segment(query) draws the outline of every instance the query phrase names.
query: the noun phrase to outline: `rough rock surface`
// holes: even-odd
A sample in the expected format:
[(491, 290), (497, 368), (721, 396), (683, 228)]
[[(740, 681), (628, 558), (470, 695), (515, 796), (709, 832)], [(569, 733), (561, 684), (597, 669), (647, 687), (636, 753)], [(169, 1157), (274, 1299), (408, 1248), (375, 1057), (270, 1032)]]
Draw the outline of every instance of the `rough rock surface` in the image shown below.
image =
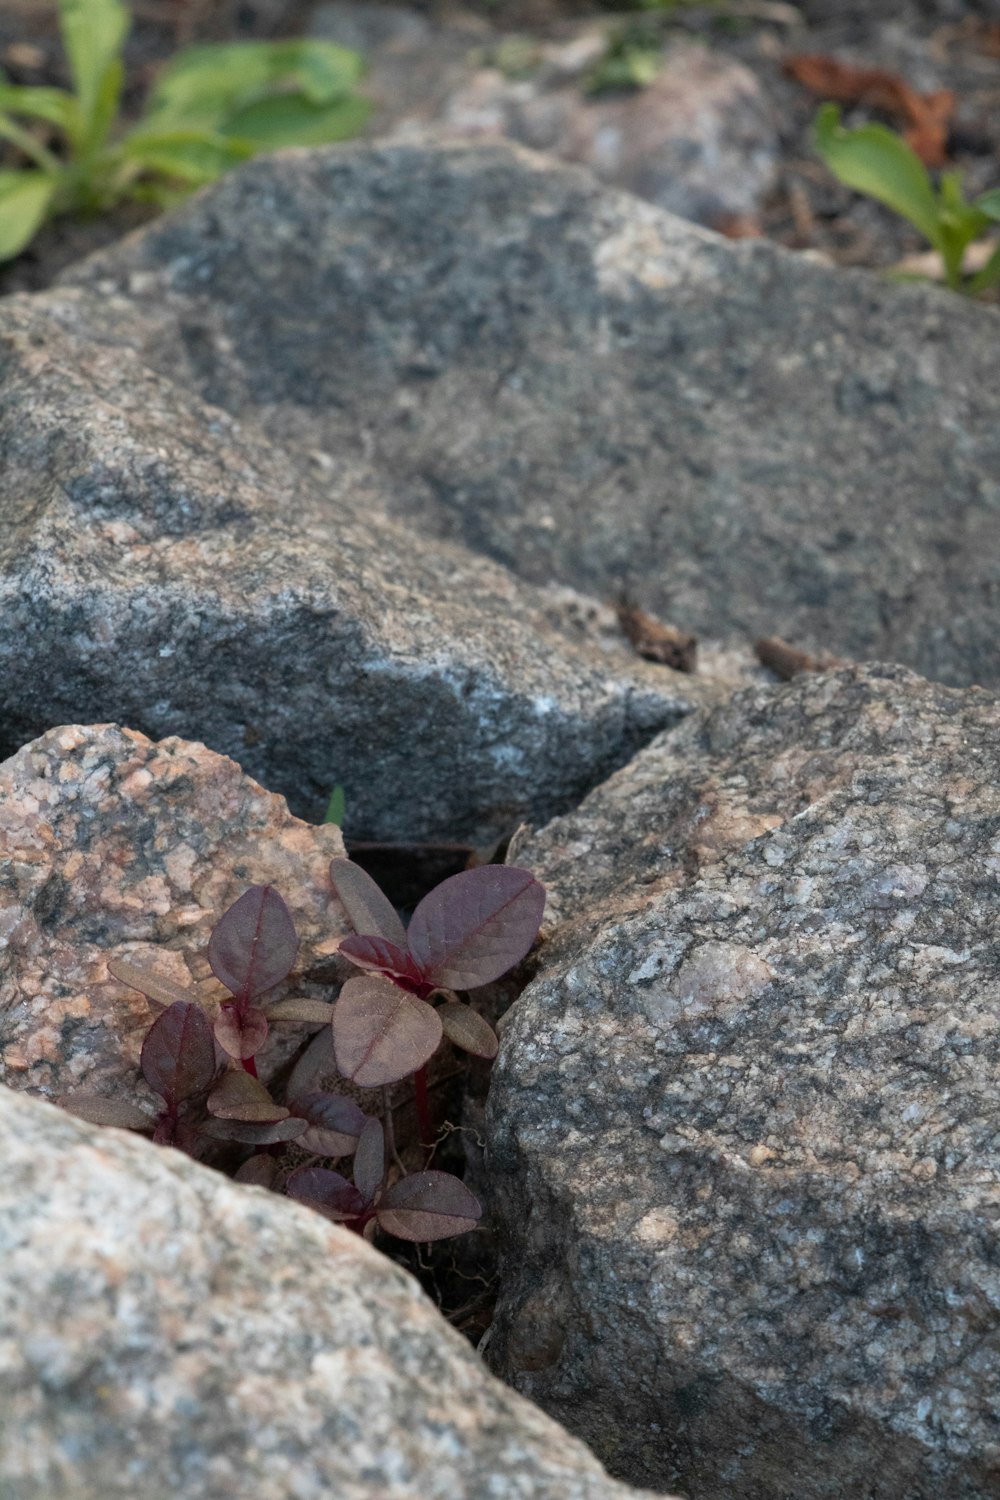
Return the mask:
[(994, 632), (1000, 570), (995, 542), (1000, 486), (996, 315), (935, 290), (850, 274), (759, 242), (728, 242), (596, 183), (587, 174), (501, 146), (344, 148), (252, 163), (169, 218), (71, 273), (74, 284), (94, 290), (92, 338), (133, 343), (148, 364), (295, 448), (371, 457), (398, 516), (487, 553), (539, 583), (554, 578), (603, 596), (627, 587), (637, 603), (685, 628), (713, 636), (779, 634), (813, 650), (900, 660), (952, 684), (1000, 682)]
[(754, 687), (656, 741), (581, 806), (515, 850), (549, 887), (552, 933), (539, 976), (507, 1017), (490, 1103), (491, 1152), (508, 1243), (507, 1277), (489, 1356), (497, 1370), (586, 1439), (615, 1473), (636, 1483), (677, 1487), (702, 1500), (986, 1499), (1000, 1494), (1000, 1270), (1000, 1174), (996, 1103), (1000, 1086), (1000, 834), (1000, 702), (987, 692), (934, 686), (898, 667), (871, 667), (803, 677), (783, 687)]
[(470, 1347), (448, 1327), (411, 1278), (358, 1238), (285, 1199), (233, 1184), (176, 1153), (115, 1131), (98, 1131), (43, 1103), (0, 1088), (0, 1488), (5, 1500), (250, 1500), (575, 1500), (624, 1500), (639, 1493), (612, 1483), (580, 1444), (486, 1373)]
[[(424, 540), (385, 519), (383, 492), (362, 463), (299, 446), (296, 460), (191, 394), (191, 374), (175, 367), (176, 382), (154, 373), (108, 335), (102, 299), (67, 293), (5, 300), (0, 315), (0, 752), (7, 754), (54, 724), (114, 720), (157, 737), (178, 733), (233, 757), (269, 788), (287, 795), (294, 812), (319, 820), (334, 782), (346, 785), (349, 824), (355, 837), (490, 841), (527, 816), (559, 812), (692, 702), (697, 684), (638, 661), (623, 642), (609, 652), (553, 624), (545, 595), (460, 548)], [(180, 313), (169, 334), (193, 352), (200, 336), (191, 319)], [(299, 314), (315, 319), (315, 287)], [(266, 205), (257, 204), (254, 219), (270, 220)]]
[[(140, 734), (113, 726), (68, 726), (51, 731), (0, 766), (0, 1082), (56, 1099), (80, 1090), (137, 1100), (148, 1097), (138, 1071), (140, 1044), (159, 1010), (138, 991), (108, 976), (107, 960), (122, 957), (192, 991), (210, 1013), (228, 994), (211, 973), (206, 950), (212, 928), (224, 911), (252, 884), (274, 884), (292, 910), (301, 945), (293, 976), (269, 998), (312, 993), (331, 999), (329, 990), (311, 991), (309, 981), (343, 977), (344, 963), (333, 954), (350, 928), (329, 884), (328, 861), (344, 853), (340, 830), (331, 825), (312, 827), (291, 816), (283, 799), (258, 786), (232, 761), (193, 743), (171, 738), (155, 744)], [(268, 1075), (303, 1038), (301, 1026), (273, 1026), (260, 1063)]]

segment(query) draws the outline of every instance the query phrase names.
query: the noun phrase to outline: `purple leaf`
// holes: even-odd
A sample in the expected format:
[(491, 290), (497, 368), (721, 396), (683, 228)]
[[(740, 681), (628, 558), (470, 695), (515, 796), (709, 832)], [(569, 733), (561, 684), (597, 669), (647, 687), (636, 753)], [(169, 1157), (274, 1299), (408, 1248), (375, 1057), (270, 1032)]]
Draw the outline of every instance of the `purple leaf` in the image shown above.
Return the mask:
[(442, 1037), (442, 1026), (435, 1009), (382, 977), (368, 976), (350, 980), (344, 985), (334, 1009), (332, 1029), (337, 1064), (341, 1074), (361, 1087), (374, 1087), (399, 1081), (425, 1064), (436, 1049)]
[(254, 1185), (269, 1189), (273, 1187), (278, 1174), (278, 1165), (274, 1157), (266, 1154), (256, 1154), (243, 1163), (234, 1175), (234, 1181), (247, 1185)]
[(452, 989), (471, 989), (495, 980), (523, 958), (533, 944), (541, 922), (545, 901), (544, 889), (527, 870), (494, 865), (464, 871), (440, 883), (417, 906), (408, 930), (408, 949), (426, 981)]
[(215, 1138), (248, 1145), (261, 1146), (302, 1138), (306, 1130), (305, 1122), (292, 1116), (276, 1121), (248, 1121), (219, 1118), (208, 1119), (201, 1127), (202, 1134)]
[(290, 1106), (293, 1114), (306, 1120), (309, 1127), (299, 1141), (304, 1150), (332, 1158), (353, 1155), (368, 1118), (355, 1101), (344, 1096), (321, 1092), (313, 1092), (302, 1097), (293, 1099)]
[(336, 1068), (331, 1027), (325, 1027), (313, 1036), (296, 1062), (286, 1085), (286, 1098), (293, 1100), (315, 1091), (323, 1080), (335, 1074)]
[(382, 1183), (385, 1172), (384, 1130), (380, 1119), (370, 1118), (361, 1134), (354, 1157), (353, 1166), (354, 1183), (366, 1204), (371, 1203)]
[(287, 977), (294, 964), (298, 948), (298, 941), (289, 911), (279, 894), (269, 885), (252, 887), (228, 909), (213, 930), (208, 947), (209, 961), (214, 974), (239, 1001), (246, 1003), (253, 997), (270, 989)]
[(262, 1014), (269, 1021), (317, 1023), (329, 1023), (332, 1015), (332, 1005), (328, 1002), (302, 997), (300, 998), (289, 998), (271, 1003), (263, 1008)]
[(471, 1007), (459, 1001), (453, 1001), (437, 1007), (437, 1013), (442, 1023), (444, 1034), (454, 1045), (471, 1054), (488, 1059), (496, 1058), (499, 1047), (499, 1042), (495, 1032), (488, 1022)]
[(369, 969), (426, 989), (421, 970), (406, 949), (384, 938), (364, 935), (354, 935), (343, 939), (339, 945), (339, 951), (359, 967)]
[(165, 977), (145, 970), (126, 959), (116, 958), (108, 960), (107, 967), (110, 974), (119, 981), (138, 990), (156, 1003), (166, 1007), (176, 1003), (191, 1003), (195, 998), (189, 990)]
[(180, 1103), (207, 1089), (211, 1084), (216, 1072), (215, 1049), (211, 1025), (199, 1006), (189, 1001), (178, 1001), (162, 1012), (150, 1028), (142, 1045), (140, 1063), (142, 1072), (149, 1086), (164, 1099), (168, 1109), (174, 1111)]
[(214, 1035), (220, 1046), (230, 1057), (241, 1060), (253, 1057), (263, 1044), (268, 1034), (268, 1021), (261, 1010), (249, 1006), (242, 1014), (235, 1004), (223, 1004), (214, 1024)]
[(426, 1171), (404, 1177), (391, 1186), (383, 1196), (377, 1212), (379, 1226), (400, 1238), (419, 1242), (449, 1237), (473, 1229), (483, 1213), (479, 1202), (458, 1178), (441, 1171)]
[(134, 1103), (82, 1092), (63, 1097), (59, 1102), (63, 1108), (77, 1117), (93, 1124), (137, 1131), (153, 1130), (156, 1122), (155, 1117)]
[(286, 1194), (335, 1220), (343, 1220), (359, 1217), (364, 1211), (366, 1206), (358, 1190), (341, 1175), (328, 1169), (309, 1167), (302, 1167), (291, 1173), (286, 1184)]
[(357, 934), (379, 936), (402, 948), (406, 945), (405, 929), (394, 907), (367, 872), (349, 859), (334, 859), (330, 866), (330, 875), (336, 894)]
[(275, 1103), (262, 1083), (241, 1069), (230, 1069), (222, 1077), (208, 1098), (207, 1104), (210, 1113), (218, 1118), (259, 1123), (269, 1123), (286, 1119), (290, 1113), (288, 1109)]

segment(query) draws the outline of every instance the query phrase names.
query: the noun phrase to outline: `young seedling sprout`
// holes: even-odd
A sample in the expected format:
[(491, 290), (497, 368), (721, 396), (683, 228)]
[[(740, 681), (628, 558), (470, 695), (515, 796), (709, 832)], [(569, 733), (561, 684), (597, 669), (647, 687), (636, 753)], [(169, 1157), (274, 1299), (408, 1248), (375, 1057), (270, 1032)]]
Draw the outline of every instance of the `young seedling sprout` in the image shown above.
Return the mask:
[(345, 982), (332, 1017), (334, 1051), (341, 1074), (363, 1088), (391, 1084), (413, 1073), (422, 1140), (429, 1147), (433, 1138), (428, 1104), (426, 1065), (445, 1035), (458, 1048), (491, 1060), (499, 1047), (493, 1028), (455, 992), (488, 985), (525, 957), (538, 934), (545, 903), (544, 889), (527, 870), (490, 865), (457, 874), (438, 885), (416, 906), (408, 930), (374, 880), (348, 859), (334, 859), (330, 868), (331, 880), (356, 934), (341, 941), (340, 952), (368, 974)]

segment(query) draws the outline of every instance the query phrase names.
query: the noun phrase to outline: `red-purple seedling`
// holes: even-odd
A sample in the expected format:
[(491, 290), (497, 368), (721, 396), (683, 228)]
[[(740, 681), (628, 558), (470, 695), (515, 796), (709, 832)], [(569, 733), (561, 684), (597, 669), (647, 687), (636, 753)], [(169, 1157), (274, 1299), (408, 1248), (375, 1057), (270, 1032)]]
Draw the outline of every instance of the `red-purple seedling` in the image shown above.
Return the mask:
[(377, 1227), (404, 1240), (422, 1242), (450, 1237), (474, 1228), (481, 1217), (481, 1204), (459, 1179), (441, 1171), (426, 1171), (403, 1176), (386, 1189), (385, 1140), (381, 1121), (371, 1118), (360, 1135), (354, 1157), (352, 1183), (335, 1171), (306, 1165), (291, 1173), (286, 1183), (287, 1194), (370, 1239)]
[[(223, 915), (209, 936), (208, 957), (212, 971), (233, 997), (222, 1004), (214, 1025), (214, 1036), (225, 1053), (240, 1062), (249, 1074), (256, 1076), (254, 1057), (268, 1036), (269, 1020), (326, 1019), (330, 1007), (322, 1007), (317, 1015), (316, 1001), (282, 1001), (260, 1008), (252, 1003), (289, 976), (298, 952), (298, 940), (290, 913), (281, 896), (269, 884), (249, 888)], [(124, 959), (111, 959), (107, 965), (112, 976), (137, 989), (158, 1004), (192, 1003), (195, 999), (191, 992)], [(303, 1006), (311, 1013), (302, 1015)]]
[[(363, 869), (346, 859), (334, 859), (330, 867), (331, 881), (356, 933), (341, 941), (340, 952), (370, 974), (345, 982), (332, 1016), (334, 1049), (340, 1073), (362, 1087), (388, 1085), (413, 1073), (417, 1107), (424, 1144), (432, 1142), (425, 1066), (445, 1035), (459, 1048), (491, 1060), (499, 1045), (493, 1029), (472, 1007), (462, 1002), (454, 991), (475, 989), (498, 978), (526, 956), (537, 936), (545, 904), (545, 890), (529, 871), (514, 867), (490, 865), (462, 872), (442, 882), (417, 905), (407, 930), (388, 899)], [(439, 997), (444, 1003), (436, 1007), (428, 1002)]]
[(272, 886), (252, 886), (222, 917), (213, 930), (208, 947), (208, 957), (213, 973), (230, 992), (233, 1000), (222, 1005), (215, 1023), (215, 1036), (224, 1051), (242, 1063), (250, 1074), (257, 1075), (253, 1060), (268, 1035), (268, 1012), (255, 1006), (253, 1001), (283, 981), (293, 969), (298, 950), (298, 939), (287, 905)]

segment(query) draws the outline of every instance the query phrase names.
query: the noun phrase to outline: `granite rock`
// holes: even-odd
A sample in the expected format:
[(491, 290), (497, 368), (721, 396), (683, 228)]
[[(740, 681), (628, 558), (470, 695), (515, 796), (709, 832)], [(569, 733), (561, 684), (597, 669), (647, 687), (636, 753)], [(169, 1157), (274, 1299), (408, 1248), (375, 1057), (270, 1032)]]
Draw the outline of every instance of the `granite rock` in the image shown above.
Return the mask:
[(949, 684), (1000, 682), (995, 646), (1000, 488), (996, 314), (928, 287), (892, 285), (757, 241), (729, 242), (596, 182), (587, 174), (502, 145), (345, 147), (250, 163), (170, 217), (72, 272), (73, 285), (93, 292), (91, 338), (133, 345), (147, 364), (301, 453), (318, 450), (372, 461), (394, 512), (427, 533), (464, 542), (540, 584), (554, 579), (603, 597), (627, 589), (638, 605), (696, 633), (727, 638), (778, 634), (810, 650), (899, 660)]
[(407, 1274), (360, 1239), (287, 1199), (233, 1184), (178, 1154), (117, 1131), (99, 1131), (37, 1100), (0, 1088), (0, 1488), (6, 1500), (202, 1500), (471, 1500), (640, 1500), (639, 1493), (611, 1482), (582, 1446), (490, 1375)]
[(901, 668), (873, 666), (806, 676), (782, 687), (755, 686), (655, 742), (581, 805), (515, 849), (550, 890), (549, 933), (538, 976), (506, 1017), (490, 1103), (490, 1148), (499, 1213), (507, 1238), (506, 1277), (489, 1353), (494, 1368), (585, 1439), (618, 1476), (654, 1487), (677, 1487), (701, 1500), (986, 1500), (1000, 1493), (1000, 1312), (1000, 1173), (996, 1102), (1000, 1085), (998, 898), (1000, 875), (1000, 704), (991, 693), (932, 685)]
[[(283, 799), (256, 784), (231, 760), (176, 737), (156, 743), (133, 731), (101, 725), (53, 729), (0, 766), (0, 1082), (57, 1100), (80, 1091), (135, 1101), (154, 1100), (138, 1074), (141, 1044), (159, 1009), (136, 990), (108, 975), (108, 959), (123, 958), (190, 990), (211, 1016), (228, 994), (211, 973), (206, 951), (212, 928), (227, 908), (252, 884), (273, 884), (293, 913), (301, 944), (294, 974), (268, 998), (308, 994), (332, 1000), (329, 984), (348, 971), (335, 949), (350, 927), (328, 881), (329, 860), (344, 854), (340, 830), (332, 825), (312, 827), (291, 816)], [(309, 1034), (300, 1025), (274, 1026), (259, 1060), (268, 1077)]]
[[(127, 344), (141, 343), (139, 310), (132, 307), (120, 342), (108, 330), (114, 315), (99, 297), (68, 291), (48, 296), (6, 299), (0, 312), (0, 722), (0, 751), (6, 755), (55, 724), (114, 720), (157, 738), (178, 733), (231, 756), (302, 815), (319, 821), (335, 781), (346, 786), (349, 826), (355, 838), (490, 842), (527, 817), (559, 812), (698, 698), (698, 683), (638, 661), (622, 639), (611, 649), (556, 626), (545, 594), (462, 548), (417, 536), (385, 518), (386, 492), (360, 457), (299, 443), (294, 457), (189, 392), (198, 382), (176, 367), (173, 379), (153, 372)], [(169, 333), (192, 352), (200, 340), (191, 319), (180, 313)], [(258, 223), (271, 220), (266, 203), (257, 204)]]

